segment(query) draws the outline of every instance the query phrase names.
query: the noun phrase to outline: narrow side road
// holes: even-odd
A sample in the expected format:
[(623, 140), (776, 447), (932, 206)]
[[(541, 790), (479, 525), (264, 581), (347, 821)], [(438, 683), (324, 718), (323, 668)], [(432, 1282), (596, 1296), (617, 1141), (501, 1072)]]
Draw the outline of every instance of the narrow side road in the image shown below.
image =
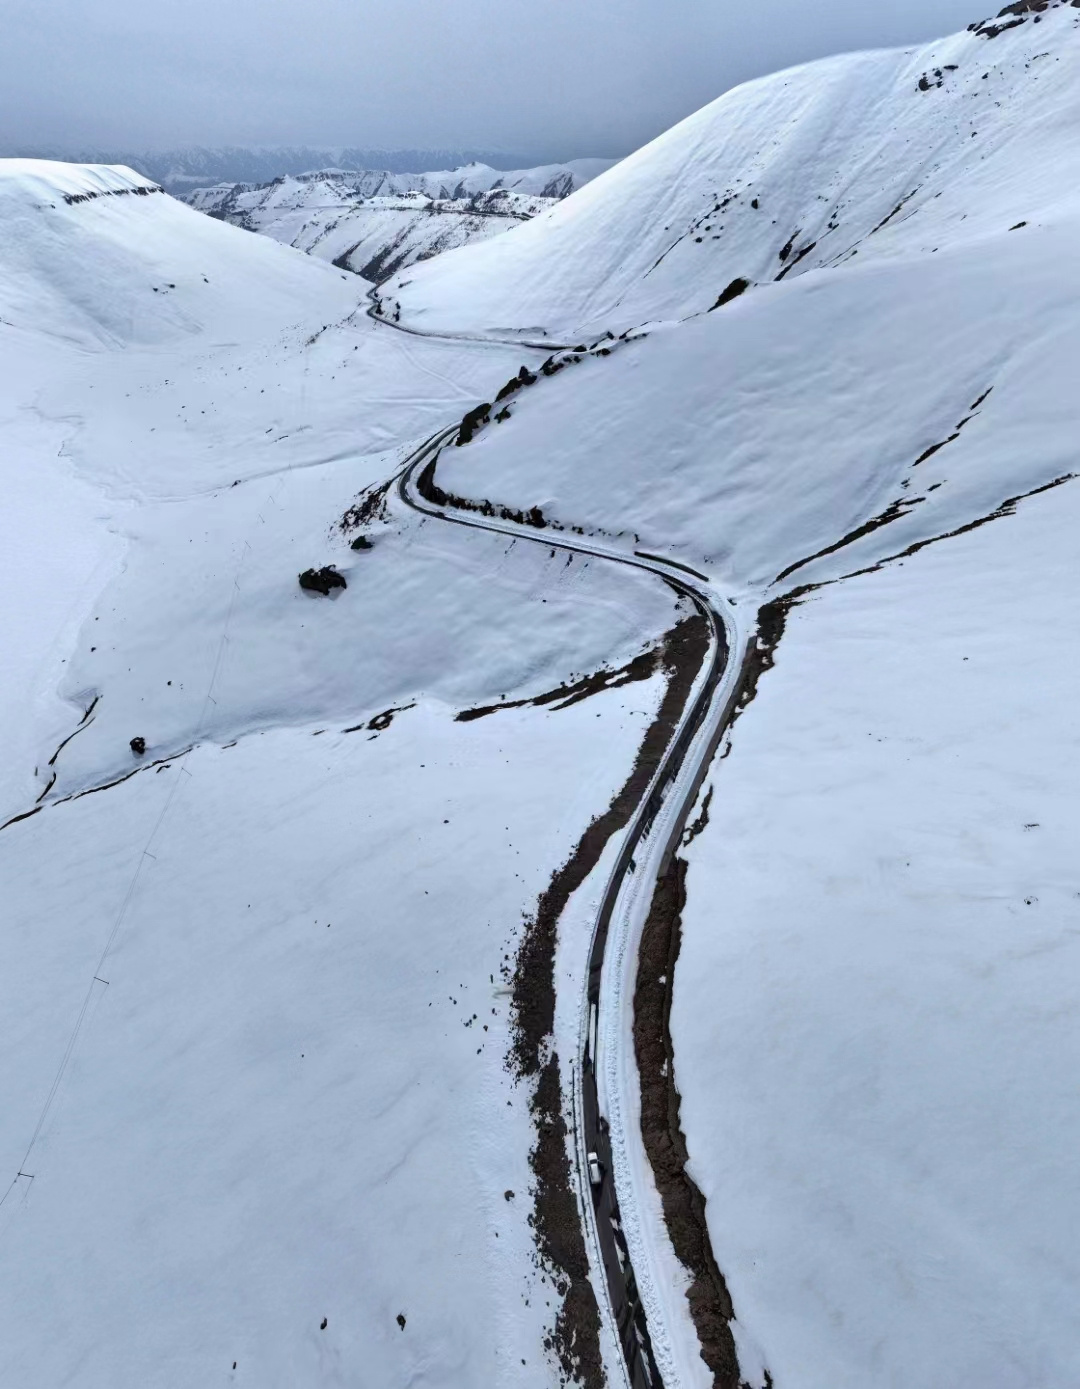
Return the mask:
[(547, 352), (572, 349), (572, 345), (558, 342), (539, 342), (521, 338), (458, 334), (412, 328), (382, 313), (382, 304), (377, 285), (367, 292), (369, 303), (366, 314), (375, 323), (418, 338), (443, 340), (454, 342), (467, 342), (480, 345), (511, 346)]

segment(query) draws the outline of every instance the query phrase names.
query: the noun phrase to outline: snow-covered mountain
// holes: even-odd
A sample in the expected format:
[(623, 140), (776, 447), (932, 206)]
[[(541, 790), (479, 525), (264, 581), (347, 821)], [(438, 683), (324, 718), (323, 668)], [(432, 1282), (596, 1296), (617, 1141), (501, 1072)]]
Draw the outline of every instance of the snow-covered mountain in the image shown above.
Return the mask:
[[(510, 234), (413, 264), (375, 294), (328, 261), (198, 214), (126, 169), (0, 162), (0, 467), (4, 469), (0, 813), (6, 967), (1, 977), (0, 1383), (121, 1388), (191, 1384), (617, 1385), (654, 1364), (666, 1389), (919, 1389), (1076, 1383), (1076, 1116), (1078, 641), (1074, 543), (1080, 516), (1076, 158), (1080, 143), (1080, 4), (1022, 0), (962, 35), (916, 50), (835, 58), (742, 87)], [(327, 566), (346, 582), (323, 597), (296, 581)], [(614, 1305), (620, 1286), (633, 1288), (646, 1326)]]
[(302, 206), (306, 198), (312, 207), (333, 198), (346, 205), (373, 198), (399, 196), (418, 193), (437, 201), (463, 200), (496, 191), (560, 200), (613, 167), (617, 161), (604, 159), (582, 159), (506, 172), (478, 162), (444, 170), (416, 173), (374, 169), (351, 170), (338, 168), (322, 169), (293, 176), (279, 176), (262, 184), (222, 183), (194, 190), (183, 199), (206, 213), (225, 215), (230, 221), (234, 215)]
[(417, 262), (477, 240), (487, 240), (547, 209), (614, 164), (610, 160), (577, 160), (567, 164), (504, 172), (476, 163), (450, 170), (417, 174), (396, 174), (383, 170), (325, 170), (294, 177), (280, 177), (264, 185), (229, 184), (195, 190), (184, 199), (193, 207), (248, 230), (260, 232), (378, 282)]
[(465, 251), (425, 268), (400, 295), (403, 321), (427, 328), (475, 331), (524, 324), (566, 337), (707, 310), (736, 277), (766, 285), (822, 268), (936, 254), (1043, 216), (1056, 216), (1080, 159), (1070, 120), (1073, 73), (1055, 35), (1076, 20), (1069, 4), (1027, 5), (1011, 30), (992, 23), (924, 48), (853, 54), (792, 70), (731, 91), (592, 182), (578, 197), (491, 251)]
[(506, 151), (451, 149), (377, 149), (349, 146), (328, 147), (292, 146), (238, 147), (191, 146), (147, 151), (74, 148), (0, 149), (0, 155), (27, 155), (52, 161), (126, 165), (180, 198), (194, 189), (222, 183), (264, 184), (284, 175), (299, 175), (314, 169), (377, 169), (400, 173), (421, 169), (450, 169), (477, 162), (499, 166), (526, 167), (530, 160)]

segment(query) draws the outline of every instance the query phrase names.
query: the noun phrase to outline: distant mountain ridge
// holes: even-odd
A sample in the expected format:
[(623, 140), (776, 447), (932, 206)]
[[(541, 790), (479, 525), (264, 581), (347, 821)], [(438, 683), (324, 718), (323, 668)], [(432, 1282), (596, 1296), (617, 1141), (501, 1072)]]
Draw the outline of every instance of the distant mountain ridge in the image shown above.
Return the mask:
[(536, 156), (504, 151), (464, 149), (367, 149), (359, 147), (315, 147), (305, 145), (257, 148), (192, 146), (157, 152), (137, 152), (115, 148), (76, 151), (51, 149), (11, 150), (6, 153), (90, 164), (125, 165), (160, 184), (171, 194), (180, 196), (194, 188), (221, 183), (267, 183), (279, 177), (323, 169), (378, 169), (397, 174), (430, 169), (450, 169), (478, 162), (502, 169), (524, 168), (542, 162)]
[(264, 184), (228, 183), (191, 190), (182, 199), (200, 212), (307, 252), (378, 283), (416, 263), (457, 247), (496, 236), (548, 210), (609, 168), (613, 160), (587, 159), (504, 172), (482, 163), (423, 173), (397, 173), (383, 169), (325, 169), (296, 176), (284, 175)]
[(393, 170), (387, 167), (321, 167), (294, 175), (284, 173), (262, 183), (228, 182), (194, 189), (182, 198), (201, 211), (227, 210), (240, 201), (249, 206), (279, 199), (282, 186), (324, 185), (350, 200), (417, 193), (436, 199), (465, 199), (499, 190), (560, 201), (614, 165), (615, 160), (592, 158), (507, 170), (478, 161), (453, 167), (422, 172)]

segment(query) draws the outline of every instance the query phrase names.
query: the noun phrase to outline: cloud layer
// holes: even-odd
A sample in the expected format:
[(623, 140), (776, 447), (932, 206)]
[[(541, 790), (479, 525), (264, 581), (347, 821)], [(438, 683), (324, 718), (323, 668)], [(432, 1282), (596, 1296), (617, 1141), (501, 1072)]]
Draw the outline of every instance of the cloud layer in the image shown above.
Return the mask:
[(879, 0), (873, 7), (850, 0), (756, 0), (752, 6), (688, 0), (672, 7), (653, 0), (343, 0), (98, 0), (0, 0), (5, 40), (0, 51), (0, 142), (6, 151), (48, 144), (74, 149), (103, 145), (140, 149), (186, 144), (298, 144), (490, 148), (534, 152), (539, 158), (626, 153), (740, 80), (842, 49), (912, 43), (960, 28), (979, 16), (970, 0)]

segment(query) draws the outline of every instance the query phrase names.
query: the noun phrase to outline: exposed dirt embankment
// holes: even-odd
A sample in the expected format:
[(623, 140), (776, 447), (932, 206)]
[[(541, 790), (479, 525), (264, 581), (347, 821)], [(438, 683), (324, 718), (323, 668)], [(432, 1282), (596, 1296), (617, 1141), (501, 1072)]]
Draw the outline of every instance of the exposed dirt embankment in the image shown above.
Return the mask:
[(705, 1199), (686, 1170), (688, 1152), (680, 1121), (680, 1096), (675, 1082), (674, 1055), (669, 1026), (674, 971), (681, 946), (681, 915), (685, 902), (686, 861), (676, 856), (658, 883), (640, 947), (635, 997), (634, 1042), (641, 1087), (641, 1120), (643, 1139), (662, 1201), (664, 1217), (676, 1256), (691, 1275), (687, 1295), (703, 1358), (712, 1373), (715, 1389), (740, 1389), (739, 1367), (730, 1324), (734, 1314), (728, 1289), (713, 1254), (705, 1218)]
[(531, 1109), (538, 1136), (531, 1160), (535, 1181), (532, 1221), (539, 1254), (562, 1299), (549, 1345), (566, 1377), (593, 1389), (605, 1384), (599, 1340), (600, 1316), (590, 1280), (585, 1240), (573, 1184), (559, 1057), (551, 1048), (556, 999), (555, 958), (559, 920), (571, 897), (597, 865), (612, 836), (627, 826), (676, 731), (709, 647), (709, 626), (702, 616), (685, 618), (666, 636), (659, 658), (669, 679), (660, 707), (642, 742), (633, 769), (608, 810), (592, 822), (565, 864), (555, 873), (521, 939), (512, 974), (512, 1041), (507, 1063), (516, 1077), (533, 1085)]

